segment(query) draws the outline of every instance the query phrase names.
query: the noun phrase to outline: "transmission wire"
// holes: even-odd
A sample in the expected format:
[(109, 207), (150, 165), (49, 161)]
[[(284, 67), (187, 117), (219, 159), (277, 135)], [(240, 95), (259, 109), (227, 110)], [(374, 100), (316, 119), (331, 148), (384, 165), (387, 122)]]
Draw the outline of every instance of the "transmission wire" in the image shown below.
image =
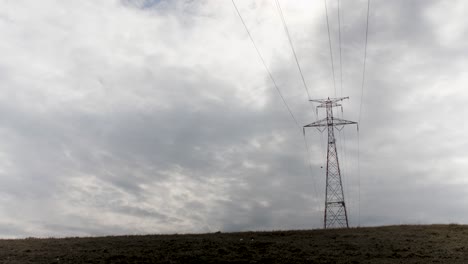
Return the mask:
[(358, 123), (360, 123), (361, 119), (362, 108), (363, 100), (363, 96), (365, 81), (366, 64), (367, 52), (368, 37), (369, 19), (369, 14), (370, 4), (370, 0), (368, 0), (367, 11), (366, 27), (365, 44), (364, 52), (363, 67), (362, 79), (361, 92), (360, 105), (359, 112)]
[[(363, 69), (362, 80), (361, 91), (360, 106), (359, 111), (358, 124), (361, 124), (361, 117), (363, 101), (363, 96), (365, 81), (366, 62), (367, 54), (368, 34), (369, 22), (369, 18), (370, 0), (368, 0), (367, 3), (367, 12), (366, 25), (365, 46), (364, 50)], [(360, 184), (360, 143), (359, 128), (358, 131), (358, 216), (359, 214), (358, 221), (358, 226), (360, 226), (360, 220), (361, 210), (360, 199), (361, 195)]]
[[(349, 181), (347, 171), (348, 166), (347, 165), (348, 161), (346, 151), (346, 142), (345, 129), (338, 130), (339, 132), (339, 136), (341, 143), (340, 142), (341, 150), (341, 164), (340, 168), (341, 172), (341, 175), (344, 179), (344, 183), (345, 195), (347, 198), (347, 204), (350, 205), (350, 197), (352, 197), (348, 194), (350, 193), (348, 186), (349, 188)], [(351, 206), (347, 206), (348, 216), (351, 215), (351, 209), (350, 211)], [(344, 119), (344, 114), (345, 113), (341, 112), (341, 118)]]
[(340, 6), (340, 0), (337, 0), (338, 8), (337, 6), (338, 13), (338, 17), (339, 41), (339, 47), (340, 65), (340, 80), (341, 96), (343, 96), (343, 81), (342, 58), (342, 54), (341, 35), (341, 25)]
[(325, 9), (327, 26), (328, 35), (329, 43), (330, 54), (332, 71), (333, 80), (333, 84), (335, 93), (335, 98), (336, 96), (336, 87), (335, 74), (333, 58), (333, 55), (331, 42), (330, 31), (328, 14), (327, 1), (328, 0), (324, 0)]
[(291, 38), (282, 10), (281, 6), (278, 0), (274, 0), (279, 14), (282, 21), (283, 27), (288, 39), (296, 64), (298, 68), (298, 70), (301, 76), (302, 82), (306, 91), (308, 98), (308, 100), (311, 100), (310, 93), (303, 74), (302, 69), (299, 63), (297, 55), (293, 44)]
[[(309, 90), (303, 74), (302, 69), (298, 60), (297, 54), (296, 54), (294, 46), (285, 20), (279, 0), (275, 0), (275, 3), (282, 22), (286, 35), (287, 35), (290, 46), (295, 59), (296, 64), (299, 72), (301, 76), (302, 81), (308, 97), (308, 100), (311, 100), (310, 94), (308, 90)], [(318, 120), (318, 116), (317, 112), (314, 111), (315, 116), (317, 121)], [(323, 156), (323, 145), (321, 145), (321, 152)], [(321, 137), (322, 139), (322, 135), (321, 133)]]
[(283, 102), (291, 117), (294, 121), (299, 130), (303, 130), (302, 129), (287, 103), (280, 90), (275, 80), (272, 75), (272, 74), (267, 65), (256, 44), (243, 18), (242, 17), (238, 8), (234, 1), (235, 0), (231, 0), (236, 11), (248, 35), (257, 53), (269, 76), (277, 91)]
[(310, 160), (310, 148), (306, 138), (305, 133), (303, 133), (304, 142), (306, 146), (307, 154), (307, 158), (308, 164), (310, 171), (310, 173), (314, 183), (314, 191), (315, 195), (318, 199), (318, 196), (319, 198), (316, 185), (315, 177), (313, 177), (312, 170), (312, 164)]
[[(297, 56), (289, 31), (279, 0), (275, 0), (275, 3), (280, 17), (282, 22), (283, 27), (289, 42), (290, 47), (292, 52), (299, 72), (306, 92), (307, 94), (308, 100), (312, 100), (311, 99), (308, 87), (304, 77), (304, 75)], [(315, 180), (313, 177), (312, 169), (312, 165), (310, 161), (310, 148), (309, 144), (308, 144), (304, 133), (304, 139), (305, 145), (307, 152), (307, 161), (308, 159), (310, 173), (315, 183)], [(314, 182), (315, 194), (318, 198), (318, 193), (315, 184)], [(321, 153), (323, 157), (323, 146), (321, 143)], [(316, 120), (318, 120), (318, 114), (314, 111), (315, 117), (316, 115)]]
[[(346, 151), (346, 134), (344, 128), (341, 132), (340, 130), (339, 133), (341, 140), (342, 164), (342, 175), (345, 179), (345, 194), (347, 192), (348, 204), (351, 198), (349, 187), (349, 180), (347, 176), (348, 162)], [(341, 26), (341, 20), (342, 12), (341, 7), (340, 0), (337, 0), (337, 15), (338, 19), (339, 51), (340, 73), (340, 80), (341, 98), (343, 95), (343, 70), (342, 49), (342, 42), (341, 37), (342, 33)], [(351, 215), (351, 206), (347, 207), (348, 215)], [(342, 111), (342, 117), (344, 120), (344, 114)]]
[(360, 227), (361, 210), (360, 199), (361, 195), (360, 188), (360, 137), (359, 128), (357, 131), (357, 143), (358, 151), (357, 155), (358, 163), (358, 227)]

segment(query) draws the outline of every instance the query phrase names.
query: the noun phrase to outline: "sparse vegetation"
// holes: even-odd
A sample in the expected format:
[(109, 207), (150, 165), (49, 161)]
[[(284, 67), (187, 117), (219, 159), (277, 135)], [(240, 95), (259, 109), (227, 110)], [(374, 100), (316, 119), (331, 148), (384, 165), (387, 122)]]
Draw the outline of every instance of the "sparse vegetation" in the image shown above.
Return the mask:
[(217, 233), (194, 235), (159, 235), (80, 238), (0, 240), (0, 263), (468, 263), (468, 226), (452, 224), (448, 225), (412, 226), (392, 226), (369, 228), (354, 228), (346, 230), (275, 231), (268, 232)]

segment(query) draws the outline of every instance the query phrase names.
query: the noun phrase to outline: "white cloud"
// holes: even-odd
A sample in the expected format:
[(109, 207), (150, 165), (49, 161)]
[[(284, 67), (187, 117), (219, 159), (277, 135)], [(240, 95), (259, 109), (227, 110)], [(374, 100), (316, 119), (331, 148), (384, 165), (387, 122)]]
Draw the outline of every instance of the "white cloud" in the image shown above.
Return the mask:
[[(290, 118), (260, 62), (231, 3), (224, 1), (34, 1), (3, 1), (0, 13), (0, 32), (4, 40), (0, 45), (0, 210), (0, 235), (4, 237), (120, 234), (131, 233), (201, 232), (223, 230), (310, 228), (321, 227), (324, 182), (323, 153), (319, 133), (309, 133), (307, 138), (311, 146), (312, 170), (309, 174), (301, 135)], [(468, 216), (454, 209), (466, 204), (465, 199), (453, 200), (465, 195), (465, 164), (466, 128), (464, 124), (467, 76), (463, 73), (468, 64), (463, 49), (465, 25), (461, 10), (467, 9), (462, 0), (450, 7), (440, 1), (420, 2), (393, 1), (384, 3), (372, 2), (369, 35), (368, 65), (361, 129), (361, 223), (367, 225), (409, 223), (431, 218), (438, 222), (466, 222)], [(240, 10), (281, 90), (300, 123), (304, 125), (314, 121), (313, 107), (308, 103), (273, 1), (237, 1)], [(280, 2), (313, 98), (333, 96), (327, 31), (323, 3), (307, 1)], [(352, 98), (344, 104), (345, 118), (358, 119), (366, 2), (342, 3), (343, 78), (344, 94)], [(353, 225), (357, 224), (358, 206), (357, 150), (355, 129), (346, 131), (347, 147), (342, 159), (350, 215)], [(329, 10), (336, 76), (339, 76), (336, 7), (332, 0)], [(445, 209), (444, 202), (451, 200), (451, 206)], [(445, 10), (444, 15), (433, 10)]]

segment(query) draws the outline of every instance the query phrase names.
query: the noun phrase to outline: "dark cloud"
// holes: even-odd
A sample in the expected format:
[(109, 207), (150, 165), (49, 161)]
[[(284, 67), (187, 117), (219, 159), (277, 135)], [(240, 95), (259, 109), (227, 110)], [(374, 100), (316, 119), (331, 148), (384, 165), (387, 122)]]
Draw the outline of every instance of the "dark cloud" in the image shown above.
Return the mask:
[[(123, 1), (114, 3), (73, 4), (45, 2), (34, 15), (15, 2), (0, 15), (0, 29), (8, 41), (2, 52), (4, 59), (0, 66), (0, 82), (5, 89), (0, 98), (0, 213), (4, 220), (0, 225), (0, 236), (50, 236), (255, 230), (321, 228), (325, 179), (323, 164), (325, 151), (319, 132), (308, 129), (307, 140), (310, 145), (310, 171), (301, 131), (293, 122), (259, 61), (232, 7), (215, 1)], [(351, 225), (374, 225), (408, 223), (466, 222), (466, 215), (459, 208), (466, 207), (464, 171), (467, 158), (463, 150), (468, 143), (462, 120), (467, 96), (463, 89), (468, 79), (463, 73), (468, 60), (459, 45), (445, 39), (451, 31), (444, 23), (466, 30), (462, 20), (448, 20), (432, 10), (442, 8), (446, 12), (452, 12), (451, 6), (442, 6), (440, 1), (394, 1), (371, 3), (367, 69), (360, 133), (360, 179), (357, 174), (357, 132), (352, 126), (337, 135)], [(268, 3), (238, 4), (287, 102), (301, 126), (315, 121), (313, 105), (308, 102), (274, 6)], [(321, 4), (304, 2), (307, 8), (284, 3), (284, 10), (312, 98), (334, 96), (326, 23)], [(351, 98), (344, 105), (344, 118), (358, 120), (360, 103), (366, 0), (342, 5), (343, 95)], [(340, 76), (336, 8), (330, 1), (330, 25), (336, 77)], [(77, 23), (72, 27), (61, 14), (50, 10), (61, 10)], [(337, 95), (342, 95), (338, 78)]]

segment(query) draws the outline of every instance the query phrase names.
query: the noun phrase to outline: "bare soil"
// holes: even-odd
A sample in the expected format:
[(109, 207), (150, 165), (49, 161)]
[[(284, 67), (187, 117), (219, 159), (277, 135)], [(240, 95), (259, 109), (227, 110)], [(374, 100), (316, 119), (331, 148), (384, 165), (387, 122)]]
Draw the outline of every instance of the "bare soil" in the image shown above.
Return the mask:
[(29, 239), (0, 240), (0, 263), (468, 263), (468, 225), (446, 225), (414, 226), (392, 226), (365, 228), (356, 228), (336, 230), (312, 230), (290, 231), (225, 233), (174, 235), (114, 236), (105, 237), (45, 239), (27, 238)]

